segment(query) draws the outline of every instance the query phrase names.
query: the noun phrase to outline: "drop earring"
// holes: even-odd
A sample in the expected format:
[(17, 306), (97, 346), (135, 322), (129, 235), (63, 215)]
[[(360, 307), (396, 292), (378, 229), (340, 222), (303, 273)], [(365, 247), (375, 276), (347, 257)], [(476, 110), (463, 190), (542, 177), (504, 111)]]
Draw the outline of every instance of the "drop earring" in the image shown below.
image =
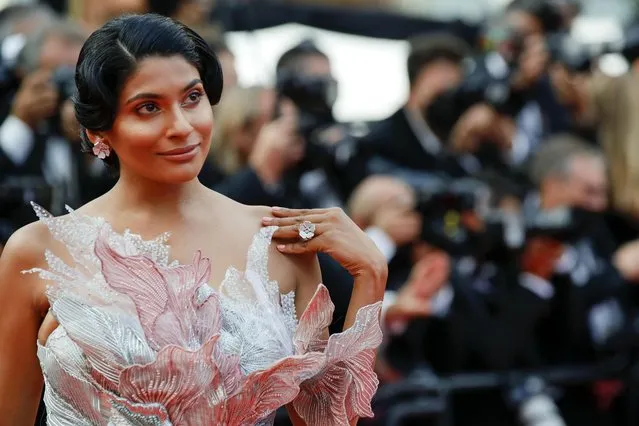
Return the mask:
[(104, 143), (102, 138), (100, 137), (96, 139), (96, 142), (93, 147), (93, 152), (95, 156), (102, 160), (103, 160), (110, 155), (110, 150), (111, 152), (110, 146), (105, 143)]

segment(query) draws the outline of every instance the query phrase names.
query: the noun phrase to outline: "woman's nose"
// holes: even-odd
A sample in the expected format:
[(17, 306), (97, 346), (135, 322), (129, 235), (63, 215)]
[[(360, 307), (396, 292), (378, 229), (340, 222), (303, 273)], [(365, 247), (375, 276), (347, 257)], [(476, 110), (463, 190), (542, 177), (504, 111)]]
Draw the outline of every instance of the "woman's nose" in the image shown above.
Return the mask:
[(184, 113), (181, 108), (175, 108), (175, 111), (172, 115), (171, 120), (167, 134), (167, 137), (171, 138), (184, 137), (189, 135), (193, 131), (193, 127)]

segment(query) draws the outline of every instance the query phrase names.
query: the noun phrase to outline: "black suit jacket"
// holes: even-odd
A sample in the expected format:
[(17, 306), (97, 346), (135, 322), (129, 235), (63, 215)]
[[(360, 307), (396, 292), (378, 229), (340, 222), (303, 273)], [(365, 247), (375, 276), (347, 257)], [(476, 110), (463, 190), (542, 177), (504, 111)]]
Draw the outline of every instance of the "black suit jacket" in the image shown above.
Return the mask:
[(552, 300), (552, 311), (541, 331), (540, 340), (545, 347), (544, 352), (550, 361), (555, 363), (580, 361), (585, 362), (593, 361), (597, 356), (597, 350), (592, 342), (589, 318), (592, 307), (604, 301), (615, 298), (623, 308), (629, 299), (631, 288), (613, 265), (611, 260), (615, 249), (614, 240), (603, 219), (593, 225), (587, 237), (583, 238), (580, 242), (589, 245), (599, 264), (598, 271), (591, 271), (586, 283), (574, 283), (570, 273), (555, 274), (552, 278), (552, 283), (555, 289), (555, 294)]
[(387, 355), (391, 364), (400, 371), (407, 373), (420, 364), (428, 364), (439, 374), (453, 374), (462, 371), (506, 370), (520, 368), (533, 368), (539, 366), (541, 359), (535, 344), (534, 331), (549, 308), (549, 303), (518, 284), (518, 271), (499, 267), (489, 279), (492, 286), (492, 291), (482, 293), (473, 288), (474, 277), (453, 272), (450, 278), (450, 284), (454, 292), (454, 298), (447, 314), (444, 318), (431, 317), (412, 321), (403, 335), (393, 337), (390, 341)]
[(380, 158), (395, 164), (400, 167), (407, 168), (428, 173), (443, 173), (453, 178), (467, 176), (466, 172), (457, 159), (441, 151), (435, 154), (426, 151), (409, 123), (404, 109), (400, 109), (388, 118), (374, 125), (370, 133), (361, 139), (358, 146), (359, 153), (369, 159)]

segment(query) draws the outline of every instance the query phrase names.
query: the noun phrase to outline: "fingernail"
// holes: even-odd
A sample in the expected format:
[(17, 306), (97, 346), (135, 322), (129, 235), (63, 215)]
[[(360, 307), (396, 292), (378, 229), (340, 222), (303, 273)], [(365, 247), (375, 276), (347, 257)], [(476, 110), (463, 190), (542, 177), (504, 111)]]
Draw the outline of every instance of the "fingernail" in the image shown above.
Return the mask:
[(271, 210), (276, 211), (280, 211), (283, 209), (280, 207), (275, 206), (271, 208), (273, 209)]
[(263, 217), (262, 220), (263, 223), (268, 224), (273, 222), (272, 218), (268, 217)]
[(286, 246), (284, 245), (278, 245), (277, 248), (279, 250), (285, 250)]

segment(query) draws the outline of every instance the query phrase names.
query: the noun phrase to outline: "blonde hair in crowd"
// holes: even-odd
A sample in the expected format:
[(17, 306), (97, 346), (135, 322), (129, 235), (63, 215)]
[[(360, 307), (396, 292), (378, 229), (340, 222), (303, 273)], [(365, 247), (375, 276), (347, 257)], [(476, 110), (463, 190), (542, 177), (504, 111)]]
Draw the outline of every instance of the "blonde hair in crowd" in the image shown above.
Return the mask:
[(639, 217), (639, 121), (636, 116), (639, 112), (639, 78), (634, 71), (620, 77), (612, 78), (601, 75), (595, 75), (591, 81), (590, 90), (593, 112), (599, 125), (601, 145), (608, 163), (611, 191), (611, 201), (614, 208), (624, 213)]
[(260, 98), (265, 89), (259, 86), (249, 87), (237, 87), (230, 88), (224, 93), (221, 101), (214, 111), (216, 124), (212, 138), (209, 160), (215, 163), (227, 174), (233, 174), (243, 167), (245, 161), (242, 157), (238, 147), (234, 146), (232, 137), (234, 133), (243, 127), (249, 125), (251, 121), (257, 119), (262, 113)]

